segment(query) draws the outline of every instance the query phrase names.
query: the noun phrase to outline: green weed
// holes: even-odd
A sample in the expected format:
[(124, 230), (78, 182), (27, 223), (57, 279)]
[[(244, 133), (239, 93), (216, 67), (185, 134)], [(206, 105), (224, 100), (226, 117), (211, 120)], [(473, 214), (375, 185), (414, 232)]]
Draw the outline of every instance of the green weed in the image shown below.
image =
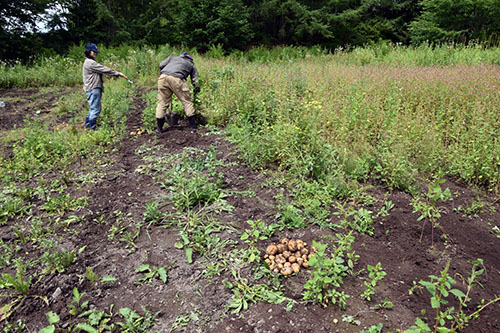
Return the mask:
[(135, 272), (141, 274), (137, 282), (138, 285), (141, 285), (148, 282), (150, 285), (155, 277), (164, 283), (167, 283), (168, 276), (167, 272), (169, 268), (173, 266), (176, 263), (172, 263), (168, 268), (153, 266), (148, 265), (150, 264), (143, 264), (136, 268)]
[(440, 227), (444, 235), (446, 235), (445, 230), (439, 225), (438, 220), (441, 216), (441, 210), (437, 203), (452, 200), (452, 196), (450, 191), (448, 188), (443, 191), (440, 184), (444, 183), (444, 180), (436, 180), (428, 185), (428, 191), (424, 199), (416, 198), (412, 199), (410, 204), (414, 207), (413, 212), (416, 212), (420, 214), (417, 220), (418, 221), (424, 220), (420, 238), (420, 243), (422, 240), (423, 232), (426, 222), (429, 221), (432, 227), (432, 235), (431, 240), (433, 244), (434, 227)]
[(382, 269), (381, 264), (380, 262), (375, 265), (376, 266), (367, 265), (367, 269), (369, 273), (369, 277), (368, 275), (369, 280), (363, 282), (364, 284), (367, 288), (360, 296), (365, 299), (369, 301), (371, 300), (371, 294), (372, 296), (375, 292), (375, 288), (377, 283), (385, 277), (387, 273)]
[(226, 280), (222, 283), (234, 293), (230, 304), (226, 306), (227, 310), (231, 309), (231, 312), (235, 314), (239, 313), (248, 309), (249, 305), (259, 302), (264, 302), (274, 304), (280, 304), (287, 301), (286, 311), (290, 311), (296, 302), (293, 300), (284, 296), (282, 292), (274, 289), (265, 284), (252, 284), (246, 279), (241, 277), (238, 271), (232, 270), (234, 281), (232, 282)]
[(153, 314), (144, 307), (142, 308), (145, 316), (142, 316), (133, 310), (129, 308), (123, 308), (119, 309), (119, 313), (125, 321), (123, 322), (118, 322), (117, 324), (120, 328), (121, 332), (135, 333), (136, 332), (148, 332), (156, 323), (159, 312)]
[(77, 250), (68, 251), (64, 248), (57, 252), (52, 253), (48, 252), (45, 252), (40, 259), (42, 264), (46, 266), (44, 270), (44, 274), (51, 274), (56, 272), (61, 273), (66, 272), (67, 268), (75, 262), (80, 254), (85, 250), (85, 246), (76, 251)]
[(314, 254), (308, 261), (311, 268), (311, 278), (304, 284), (304, 299), (327, 306), (329, 303), (338, 305), (341, 309), (346, 307), (346, 299), (350, 297), (342, 291), (337, 290), (342, 286), (344, 279), (354, 267), (354, 262), (351, 258), (353, 253), (351, 246), (354, 241), (351, 230), (347, 235), (337, 234), (337, 244), (333, 249), (329, 257), (326, 252), (327, 245), (314, 241), (312, 246), (316, 248)]
[[(472, 267), (471, 274), (466, 278), (462, 277), (464, 283), (466, 287), (465, 294), (462, 290), (452, 287), (457, 283), (449, 274), (450, 261), (449, 261), (439, 276), (429, 275), (430, 281), (426, 281), (420, 280), (418, 284), (414, 283), (414, 287), (410, 291), (410, 295), (417, 289), (424, 287), (431, 294), (430, 303), (435, 312), (434, 322), (431, 329), (427, 323), (421, 319), (417, 317), (416, 324), (404, 332), (408, 333), (431, 332), (459, 332), (466, 328), (471, 321), (479, 318), (479, 313), (488, 306), (500, 301), (499, 295), (486, 303), (483, 299), (475, 311), (471, 313), (466, 313), (466, 309), (471, 300), (470, 295), (472, 288), (479, 285), (478, 277), (484, 273), (483, 259), (478, 259), (472, 262)], [(459, 307), (448, 306), (450, 294), (452, 295), (459, 301)]]

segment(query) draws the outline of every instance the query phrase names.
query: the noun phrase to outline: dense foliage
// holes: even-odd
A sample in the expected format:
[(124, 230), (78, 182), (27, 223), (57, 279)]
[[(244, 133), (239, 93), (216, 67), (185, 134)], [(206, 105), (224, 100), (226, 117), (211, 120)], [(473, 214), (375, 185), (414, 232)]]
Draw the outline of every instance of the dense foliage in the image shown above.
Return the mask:
[(297, 0), (278, 1), (274, 0), (129, 0), (28, 0), (14, 1), (0, 0), (0, 43), (0, 60), (25, 59), (35, 55), (65, 52), (70, 45), (77, 45), (91, 41), (108, 46), (115, 46), (125, 43), (135, 45), (180, 45), (195, 48), (203, 52), (214, 46), (220, 45), (225, 52), (247, 49), (252, 46), (293, 45), (319, 45), (328, 49), (357, 46), (384, 40), (403, 44), (429, 42), (468, 42), (472, 40), (481, 42), (496, 43), (500, 22), (500, 2), (493, 0), (324, 0), (317, 1)]

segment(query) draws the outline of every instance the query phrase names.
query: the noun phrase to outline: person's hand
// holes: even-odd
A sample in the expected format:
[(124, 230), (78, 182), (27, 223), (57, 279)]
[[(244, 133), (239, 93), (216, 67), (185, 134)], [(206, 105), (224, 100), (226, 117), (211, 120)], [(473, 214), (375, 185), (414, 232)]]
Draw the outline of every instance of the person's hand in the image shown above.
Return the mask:
[(193, 92), (195, 93), (199, 93), (201, 89), (199, 88), (201, 87), (195, 86), (194, 85)]

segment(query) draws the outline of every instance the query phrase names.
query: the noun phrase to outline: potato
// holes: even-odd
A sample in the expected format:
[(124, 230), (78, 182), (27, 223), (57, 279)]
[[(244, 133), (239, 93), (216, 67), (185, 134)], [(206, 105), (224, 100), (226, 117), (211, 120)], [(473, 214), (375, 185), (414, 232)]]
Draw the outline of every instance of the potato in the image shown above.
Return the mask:
[(280, 254), (275, 258), (276, 263), (280, 264), (280, 263), (282, 264), (286, 262), (286, 259), (282, 256), (284, 255)]
[(275, 256), (274, 255), (270, 255), (269, 258), (270, 260), (274, 261), (275, 260)]
[(301, 252), (299, 251), (298, 251), (294, 253), (294, 256), (297, 258), (302, 256)]
[(297, 258), (297, 261), (296, 261), (299, 266), (302, 266), (304, 262), (304, 259), (302, 258)]
[(282, 244), (278, 244), (277, 247), (279, 253), (283, 253), (287, 248), (286, 245)]
[(269, 255), (275, 255), (278, 251), (278, 249), (276, 245), (269, 245), (266, 249), (266, 253)]
[(290, 275), (290, 273), (291, 275), (293, 271), (291, 267), (284, 267), (281, 271), (282, 274), (286, 276)]
[(288, 247), (289, 251), (293, 252), (297, 251), (297, 245), (296, 241), (292, 239), (288, 243)]
[(284, 251), (282, 254), (284, 258), (289, 258), (291, 254), (289, 251)]
[(272, 263), (269, 265), (269, 269), (272, 271), (278, 268), (277, 264), (276, 263)]
[(300, 250), (304, 249), (304, 244), (302, 240), (298, 240), (296, 241), (297, 245), (297, 250), (301, 251)]
[(302, 255), (307, 255), (309, 252), (310, 251), (306, 248), (302, 248), (304, 249), (300, 249), (302, 250), (300, 251)]
[(290, 267), (293, 265), (289, 262), (285, 262), (283, 266), (286, 267)]
[(293, 255), (289, 257), (288, 260), (290, 263), (295, 263), (297, 258)]
[(305, 268), (309, 268), (309, 265), (306, 260), (303, 264), (304, 269)]
[(275, 273), (279, 273), (281, 271), (277, 268), (274, 268), (272, 271)]
[(301, 258), (305, 261), (309, 260), (308, 259), (308, 256), (306, 255), (302, 255)]
[(270, 266), (272, 262), (270, 259), (265, 259), (265, 262)]
[(296, 263), (292, 264), (291, 266), (294, 273), (299, 273), (300, 271), (300, 265)]
[(284, 264), (280, 263), (276, 266), (280, 269), (283, 269), (284, 268)]
[(289, 240), (286, 238), (282, 238), (280, 242), (282, 244), (286, 244), (284, 245), (288, 244)]

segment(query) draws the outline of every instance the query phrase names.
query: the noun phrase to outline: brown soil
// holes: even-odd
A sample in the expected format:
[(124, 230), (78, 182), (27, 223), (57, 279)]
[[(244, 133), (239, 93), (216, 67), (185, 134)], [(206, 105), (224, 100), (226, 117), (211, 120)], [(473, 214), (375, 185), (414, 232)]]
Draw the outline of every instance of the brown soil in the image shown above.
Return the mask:
[[(222, 284), (224, 280), (233, 281), (230, 269), (210, 279), (203, 277), (203, 259), (195, 253), (193, 264), (188, 264), (184, 252), (173, 245), (180, 238), (176, 228), (143, 227), (131, 252), (122, 241), (108, 239), (111, 225), (117, 221), (116, 212), (121, 211), (123, 224), (129, 231), (143, 219), (146, 203), (158, 201), (158, 195), (167, 193), (152, 177), (136, 171), (144, 162), (137, 148), (147, 148), (158, 157), (182, 152), (187, 146), (204, 150), (215, 148), (218, 159), (226, 163), (218, 169), (223, 175), (224, 189), (239, 193), (253, 189), (255, 196), (232, 194), (225, 199), (235, 210), (215, 214), (214, 218), (241, 231), (248, 228), (247, 220), (261, 220), (269, 224), (275, 222), (278, 187), (261, 186), (270, 177), (249, 168), (238, 158), (237, 149), (222, 136), (204, 128), (190, 132), (182, 120), (179, 127), (161, 135), (149, 134), (127, 137), (102, 159), (109, 163), (91, 164), (85, 161), (74, 166), (75, 176), (97, 171), (93, 183), (72, 182), (67, 191), (72, 197), (85, 195), (90, 198), (89, 205), (77, 214), (83, 218), (83, 223), (70, 225), (71, 232), (58, 231), (59, 246), (68, 249), (86, 248), (76, 261), (65, 273), (46, 276), (32, 288), (29, 296), (22, 298), (19, 308), (7, 319), (11, 324), (20, 318), (26, 325), (26, 331), (35, 332), (48, 325), (45, 315), (50, 311), (58, 313), (63, 323), (69, 323), (68, 305), (72, 299), (72, 291), (75, 286), (90, 303), (91, 308), (109, 311), (110, 305), (114, 304), (114, 312), (126, 306), (142, 313), (142, 306), (159, 315), (154, 331), (168, 332), (180, 316), (191, 316), (184, 326), (177, 328), (175, 332), (354, 332), (382, 322), (385, 332), (409, 329), (424, 308), (431, 323), (434, 311), (430, 308), (429, 293), (424, 290), (412, 295), (408, 293), (414, 281), (427, 280), (430, 274), (438, 276), (450, 260), (450, 275), (458, 281), (457, 287), (463, 290), (461, 276), (468, 277), (471, 267), (469, 261), (482, 257), (487, 272), (479, 278), (481, 285), (474, 288), (471, 295), (472, 301), (466, 313), (472, 313), (482, 299), (489, 300), (500, 293), (500, 240), (492, 232), (492, 227), (500, 225), (500, 204), (493, 196), (481, 198), (488, 206), (476, 217), (466, 217), (456, 208), (468, 206), (480, 193), (463, 183), (449, 179), (443, 185), (453, 192), (453, 200), (442, 204), (442, 216), (432, 238), (430, 224), (426, 224), (421, 242), (422, 223), (410, 205), (411, 195), (397, 191), (388, 192), (382, 186), (372, 186), (368, 192), (375, 200), (372, 210), (377, 211), (387, 199), (395, 204), (388, 217), (376, 219), (374, 237), (356, 234), (355, 249), (360, 258), (354, 270), (366, 269), (359, 276), (346, 278), (342, 289), (350, 296), (345, 311), (333, 305), (326, 307), (302, 302), (303, 285), (310, 278), (307, 271), (282, 279), (282, 289), (286, 296), (300, 302), (287, 312), (285, 303), (277, 305), (265, 303), (251, 304), (248, 310), (235, 315), (225, 310), (232, 297), (232, 292)], [(315, 240), (324, 242), (322, 236), (335, 234), (330, 230), (308, 225), (306, 229), (278, 232), (270, 239), (257, 244), (262, 251), (268, 243), (279, 241), (280, 237), (300, 238), (309, 243)], [(495, 304), (482, 311), (479, 318), (471, 322), (465, 332), (500, 332), (500, 307)], [(0, 132), (22, 126), (28, 107), (20, 102), (0, 109)], [(373, 265), (380, 262), (387, 275), (377, 286), (373, 299), (369, 302), (358, 296), (365, 290), (363, 283), (368, 277), (366, 265)], [(161, 267), (169, 267), (167, 284), (155, 278), (151, 284), (135, 285), (139, 275), (133, 271), (144, 263)], [(127, 123), (128, 132), (141, 128), (144, 103), (139, 94), (134, 100)], [(118, 280), (95, 287), (83, 276), (88, 266), (99, 276), (113, 276)], [(0, 234), (3, 242), (12, 244), (16, 239), (10, 228), (16, 221), (11, 220), (6, 226), (0, 226)], [(19, 242), (27, 258), (39, 258), (44, 251)], [(38, 97), (37, 107), (49, 107), (58, 96), (47, 94)], [(0, 92), (0, 101), (5, 96), (35, 94), (36, 90), (5, 90)], [(395, 305), (392, 309), (374, 310), (373, 306), (387, 298)], [(220, 233), (221, 237), (239, 241), (238, 248), (247, 247), (235, 233)], [(358, 326), (343, 321), (343, 316), (352, 316), (362, 324)], [(13, 299), (1, 298), (0, 304), (4, 305)], [(173, 212), (172, 206), (166, 206), (162, 211)], [(251, 272), (247, 269), (241, 273), (248, 278)], [(337, 222), (338, 216), (332, 215), (332, 222)], [(17, 222), (30, 223), (26, 218)], [(11, 269), (1, 271), (13, 273)]]

